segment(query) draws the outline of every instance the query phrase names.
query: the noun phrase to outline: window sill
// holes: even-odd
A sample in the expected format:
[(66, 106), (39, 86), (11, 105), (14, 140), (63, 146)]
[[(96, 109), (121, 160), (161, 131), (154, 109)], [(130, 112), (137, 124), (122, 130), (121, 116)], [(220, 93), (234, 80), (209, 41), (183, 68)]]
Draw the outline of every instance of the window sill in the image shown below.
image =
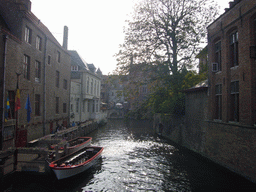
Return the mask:
[(229, 69), (233, 70), (236, 70), (237, 69), (239, 65), (235, 66), (234, 66)]
[(237, 121), (230, 121), (227, 123), (232, 124), (238, 125), (240, 123)]

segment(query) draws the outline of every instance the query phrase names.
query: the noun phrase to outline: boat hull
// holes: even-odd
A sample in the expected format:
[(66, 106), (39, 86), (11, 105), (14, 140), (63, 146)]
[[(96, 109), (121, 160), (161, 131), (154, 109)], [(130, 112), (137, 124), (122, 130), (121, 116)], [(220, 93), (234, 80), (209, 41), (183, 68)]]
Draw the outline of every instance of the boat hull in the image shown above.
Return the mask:
[(95, 164), (97, 159), (98, 159), (102, 156), (98, 156), (95, 160), (89, 163), (82, 166), (76, 168), (72, 168), (63, 170), (53, 170), (58, 180), (59, 180), (71, 177), (83, 172), (87, 170)]
[[(89, 138), (88, 136), (88, 140), (87, 140), (79, 145), (73, 146), (67, 148), (68, 152), (68, 154), (70, 154), (82, 149), (83, 148), (90, 145), (91, 143), (92, 138), (91, 137)], [(85, 136), (84, 138), (86, 138)]]
[[(76, 165), (68, 165), (64, 167), (59, 167), (55, 165), (60, 162), (64, 162), (64, 160), (72, 157), (73, 156), (77, 155), (77, 153), (73, 153), (62, 158), (58, 160), (53, 162), (49, 165), (55, 174), (58, 180), (59, 180), (71, 177), (83, 172), (92, 167), (101, 156), (102, 150), (103, 152), (103, 147), (95, 147), (98, 149), (96, 154), (94, 155), (84, 162), (80, 164)], [(85, 149), (83, 149), (77, 152), (83, 152), (83, 150), (87, 150)], [(88, 147), (87, 149), (92, 148), (96, 148), (94, 147)]]
[[(70, 154), (80, 150), (83, 148), (91, 145), (92, 137), (79, 137), (68, 141), (69, 145), (71, 146), (68, 146), (67, 148), (67, 154)], [(72, 144), (72, 142), (75, 142), (80, 139), (85, 141), (83, 141), (83, 142), (79, 144), (71, 145), (70, 144)], [(55, 147), (54, 145), (49, 148), (53, 149), (55, 148)], [(60, 148), (62, 150), (65, 148), (62, 148), (64, 147)]]

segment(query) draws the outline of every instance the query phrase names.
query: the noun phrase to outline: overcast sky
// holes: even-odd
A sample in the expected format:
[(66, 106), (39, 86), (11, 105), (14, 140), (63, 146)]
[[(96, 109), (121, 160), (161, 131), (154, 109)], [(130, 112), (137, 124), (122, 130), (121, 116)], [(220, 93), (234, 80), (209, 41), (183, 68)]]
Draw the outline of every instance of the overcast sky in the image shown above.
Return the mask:
[[(116, 66), (116, 59), (112, 56), (119, 51), (118, 46), (124, 42), (123, 28), (125, 25), (125, 20), (129, 18), (128, 16), (132, 11), (135, 0), (71, 0), (31, 0), (32, 4), (32, 11), (52, 33), (61, 45), (63, 41), (63, 29), (65, 25), (69, 27), (68, 50), (76, 50), (87, 63), (93, 63), (96, 68), (100, 68), (104, 75), (106, 75), (114, 70)], [(228, 8), (230, 0), (216, 0), (221, 7), (221, 13), (224, 13), (224, 8)]]

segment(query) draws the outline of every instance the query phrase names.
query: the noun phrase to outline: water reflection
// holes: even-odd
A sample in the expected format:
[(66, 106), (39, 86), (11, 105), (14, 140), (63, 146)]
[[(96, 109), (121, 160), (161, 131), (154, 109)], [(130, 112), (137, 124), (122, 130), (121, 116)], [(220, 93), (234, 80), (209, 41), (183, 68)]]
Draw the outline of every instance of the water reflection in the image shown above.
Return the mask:
[(145, 121), (144, 122), (138, 121), (136, 122), (132, 121), (125, 123), (122, 121), (115, 120), (108, 123), (106, 127), (91, 135), (94, 139), (93, 144), (104, 146), (102, 170), (91, 179), (90, 183), (83, 187), (83, 191), (140, 191), (138, 190), (147, 191), (190, 191), (190, 185), (185, 171), (177, 169), (175, 161), (179, 155), (176, 148), (166, 143), (161, 143), (158, 138), (153, 136), (152, 123)]
[(121, 120), (111, 120), (108, 124), (89, 135), (93, 137), (92, 144), (105, 147), (101, 158), (97, 164), (85, 172), (74, 177), (58, 181), (53, 173), (50, 177), (35, 176), (30, 174), (19, 173), (13, 178), (12, 185), (7, 191), (51, 191), (58, 192), (63, 191), (67, 192), (88, 191), (156, 191), (191, 191), (195, 192), (202, 191), (256, 191), (255, 185), (247, 180), (219, 167), (212, 163), (208, 162), (201, 158), (199, 158), (189, 151), (175, 147), (165, 140), (158, 138), (154, 133), (151, 122), (145, 121), (130, 121), (125, 123)]

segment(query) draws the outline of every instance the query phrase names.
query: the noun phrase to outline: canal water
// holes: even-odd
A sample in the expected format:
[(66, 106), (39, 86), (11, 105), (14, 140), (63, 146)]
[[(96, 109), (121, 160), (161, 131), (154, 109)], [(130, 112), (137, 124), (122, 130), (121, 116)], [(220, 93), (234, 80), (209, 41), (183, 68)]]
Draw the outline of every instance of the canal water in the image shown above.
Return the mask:
[(115, 191), (119, 192), (124, 191), (192, 191), (196, 192), (200, 191), (204, 192), (215, 191), (256, 191), (256, 185), (249, 181), (191, 152), (155, 135), (152, 127), (152, 123), (148, 121), (131, 121), (125, 122), (122, 120), (109, 120), (107, 124), (90, 134), (93, 138), (92, 144), (105, 147), (102, 156), (96, 165), (85, 172), (69, 179), (58, 181), (53, 174), (45, 176), (28, 173), (19, 173), (13, 176), (11, 186), (4, 191), (65, 191), (69, 192), (76, 191)]

